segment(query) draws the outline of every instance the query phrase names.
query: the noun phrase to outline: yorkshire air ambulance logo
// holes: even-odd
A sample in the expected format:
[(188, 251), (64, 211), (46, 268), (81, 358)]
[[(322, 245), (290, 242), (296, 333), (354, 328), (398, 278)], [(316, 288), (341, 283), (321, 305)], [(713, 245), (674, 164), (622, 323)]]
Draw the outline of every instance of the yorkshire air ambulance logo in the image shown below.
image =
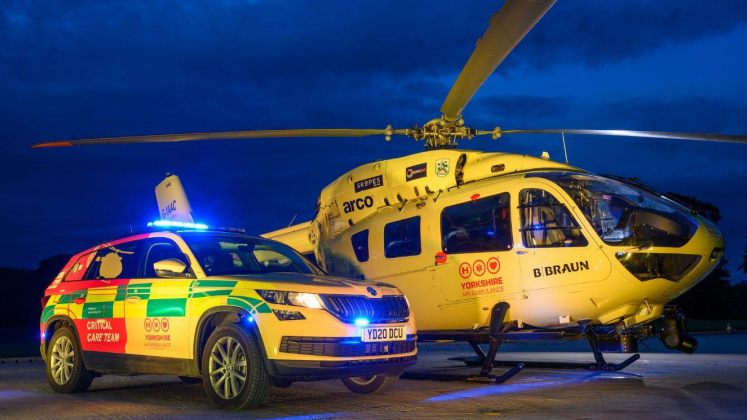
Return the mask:
[(437, 160), (435, 165), (436, 175), (439, 177), (445, 177), (449, 174), (450, 170), (450, 160), (448, 159), (441, 159)]

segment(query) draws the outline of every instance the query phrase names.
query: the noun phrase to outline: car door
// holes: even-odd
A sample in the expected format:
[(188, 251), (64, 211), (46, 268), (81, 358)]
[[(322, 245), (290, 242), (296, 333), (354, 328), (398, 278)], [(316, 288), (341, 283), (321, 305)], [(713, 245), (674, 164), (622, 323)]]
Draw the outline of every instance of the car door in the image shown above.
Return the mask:
[(124, 354), (128, 336), (124, 315), (124, 305), (125, 293), (129, 279), (136, 276), (140, 254), (139, 253), (140, 243), (136, 241), (119, 241), (102, 245), (90, 256), (93, 258), (83, 279), (75, 281), (67, 277), (65, 289), (70, 295), (68, 308), (77, 330), (82, 350), (85, 351)]
[(189, 341), (189, 297), (194, 277), (173, 277), (169, 278), (159, 277), (154, 270), (154, 263), (162, 260), (176, 258), (188, 265), (188, 259), (174, 241), (168, 238), (149, 238), (143, 242), (142, 256), (139, 279), (130, 281), (126, 296), (125, 312), (127, 323), (128, 337), (127, 354), (186, 359), (190, 358), (188, 345)]

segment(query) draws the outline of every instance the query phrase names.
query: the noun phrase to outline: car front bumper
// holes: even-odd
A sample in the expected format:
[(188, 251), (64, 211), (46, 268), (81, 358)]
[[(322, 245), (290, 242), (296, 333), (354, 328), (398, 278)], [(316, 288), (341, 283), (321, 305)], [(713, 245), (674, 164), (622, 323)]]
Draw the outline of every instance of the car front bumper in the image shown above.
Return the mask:
[(326, 361), (270, 360), (270, 369), (273, 376), (294, 381), (311, 381), (344, 378), (349, 377), (383, 375), (390, 376), (400, 376), (407, 367), (417, 362), (417, 354), (408, 356), (396, 356), (385, 358), (361, 360)]

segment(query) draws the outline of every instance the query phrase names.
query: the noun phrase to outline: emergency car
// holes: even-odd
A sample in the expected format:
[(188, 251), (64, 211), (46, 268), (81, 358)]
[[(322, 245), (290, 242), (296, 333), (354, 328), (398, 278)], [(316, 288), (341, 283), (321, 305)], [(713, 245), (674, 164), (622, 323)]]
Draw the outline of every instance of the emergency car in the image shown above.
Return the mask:
[(416, 327), (405, 296), (392, 285), (328, 276), (291, 248), (272, 240), (236, 233), (212, 230), (205, 225), (160, 221), (160, 225), (172, 224), (182, 227), (140, 234), (96, 246), (73, 256), (45, 292), (41, 322), (41, 349), (50, 385), (57, 393), (85, 392), (94, 378), (104, 374), (173, 374), (190, 383), (202, 380), (209, 398), (223, 409), (253, 408), (265, 402), (270, 386), (287, 387), (293, 382), (340, 378), (351, 391), (359, 393), (381, 392), (391, 387), (406, 367), (416, 362)]

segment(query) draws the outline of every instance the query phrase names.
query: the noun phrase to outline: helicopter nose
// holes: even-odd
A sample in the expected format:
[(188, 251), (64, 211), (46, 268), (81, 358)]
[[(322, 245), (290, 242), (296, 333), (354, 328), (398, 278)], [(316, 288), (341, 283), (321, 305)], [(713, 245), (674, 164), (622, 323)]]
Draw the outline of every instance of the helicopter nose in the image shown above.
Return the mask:
[(723, 236), (720, 231), (714, 224), (702, 217), (698, 217), (698, 230), (696, 234), (686, 246), (702, 256), (697, 266), (680, 281), (674, 289), (679, 289), (677, 295), (680, 295), (701, 281), (717, 267), (723, 257), (725, 249), (725, 245)]
[(702, 231), (702, 235), (707, 242), (706, 250), (708, 254), (703, 256), (704, 258), (708, 258), (709, 262), (716, 263), (722, 258), (725, 248), (725, 244), (723, 236), (718, 228), (713, 223), (701, 217), (699, 221), (700, 227), (699, 231)]

